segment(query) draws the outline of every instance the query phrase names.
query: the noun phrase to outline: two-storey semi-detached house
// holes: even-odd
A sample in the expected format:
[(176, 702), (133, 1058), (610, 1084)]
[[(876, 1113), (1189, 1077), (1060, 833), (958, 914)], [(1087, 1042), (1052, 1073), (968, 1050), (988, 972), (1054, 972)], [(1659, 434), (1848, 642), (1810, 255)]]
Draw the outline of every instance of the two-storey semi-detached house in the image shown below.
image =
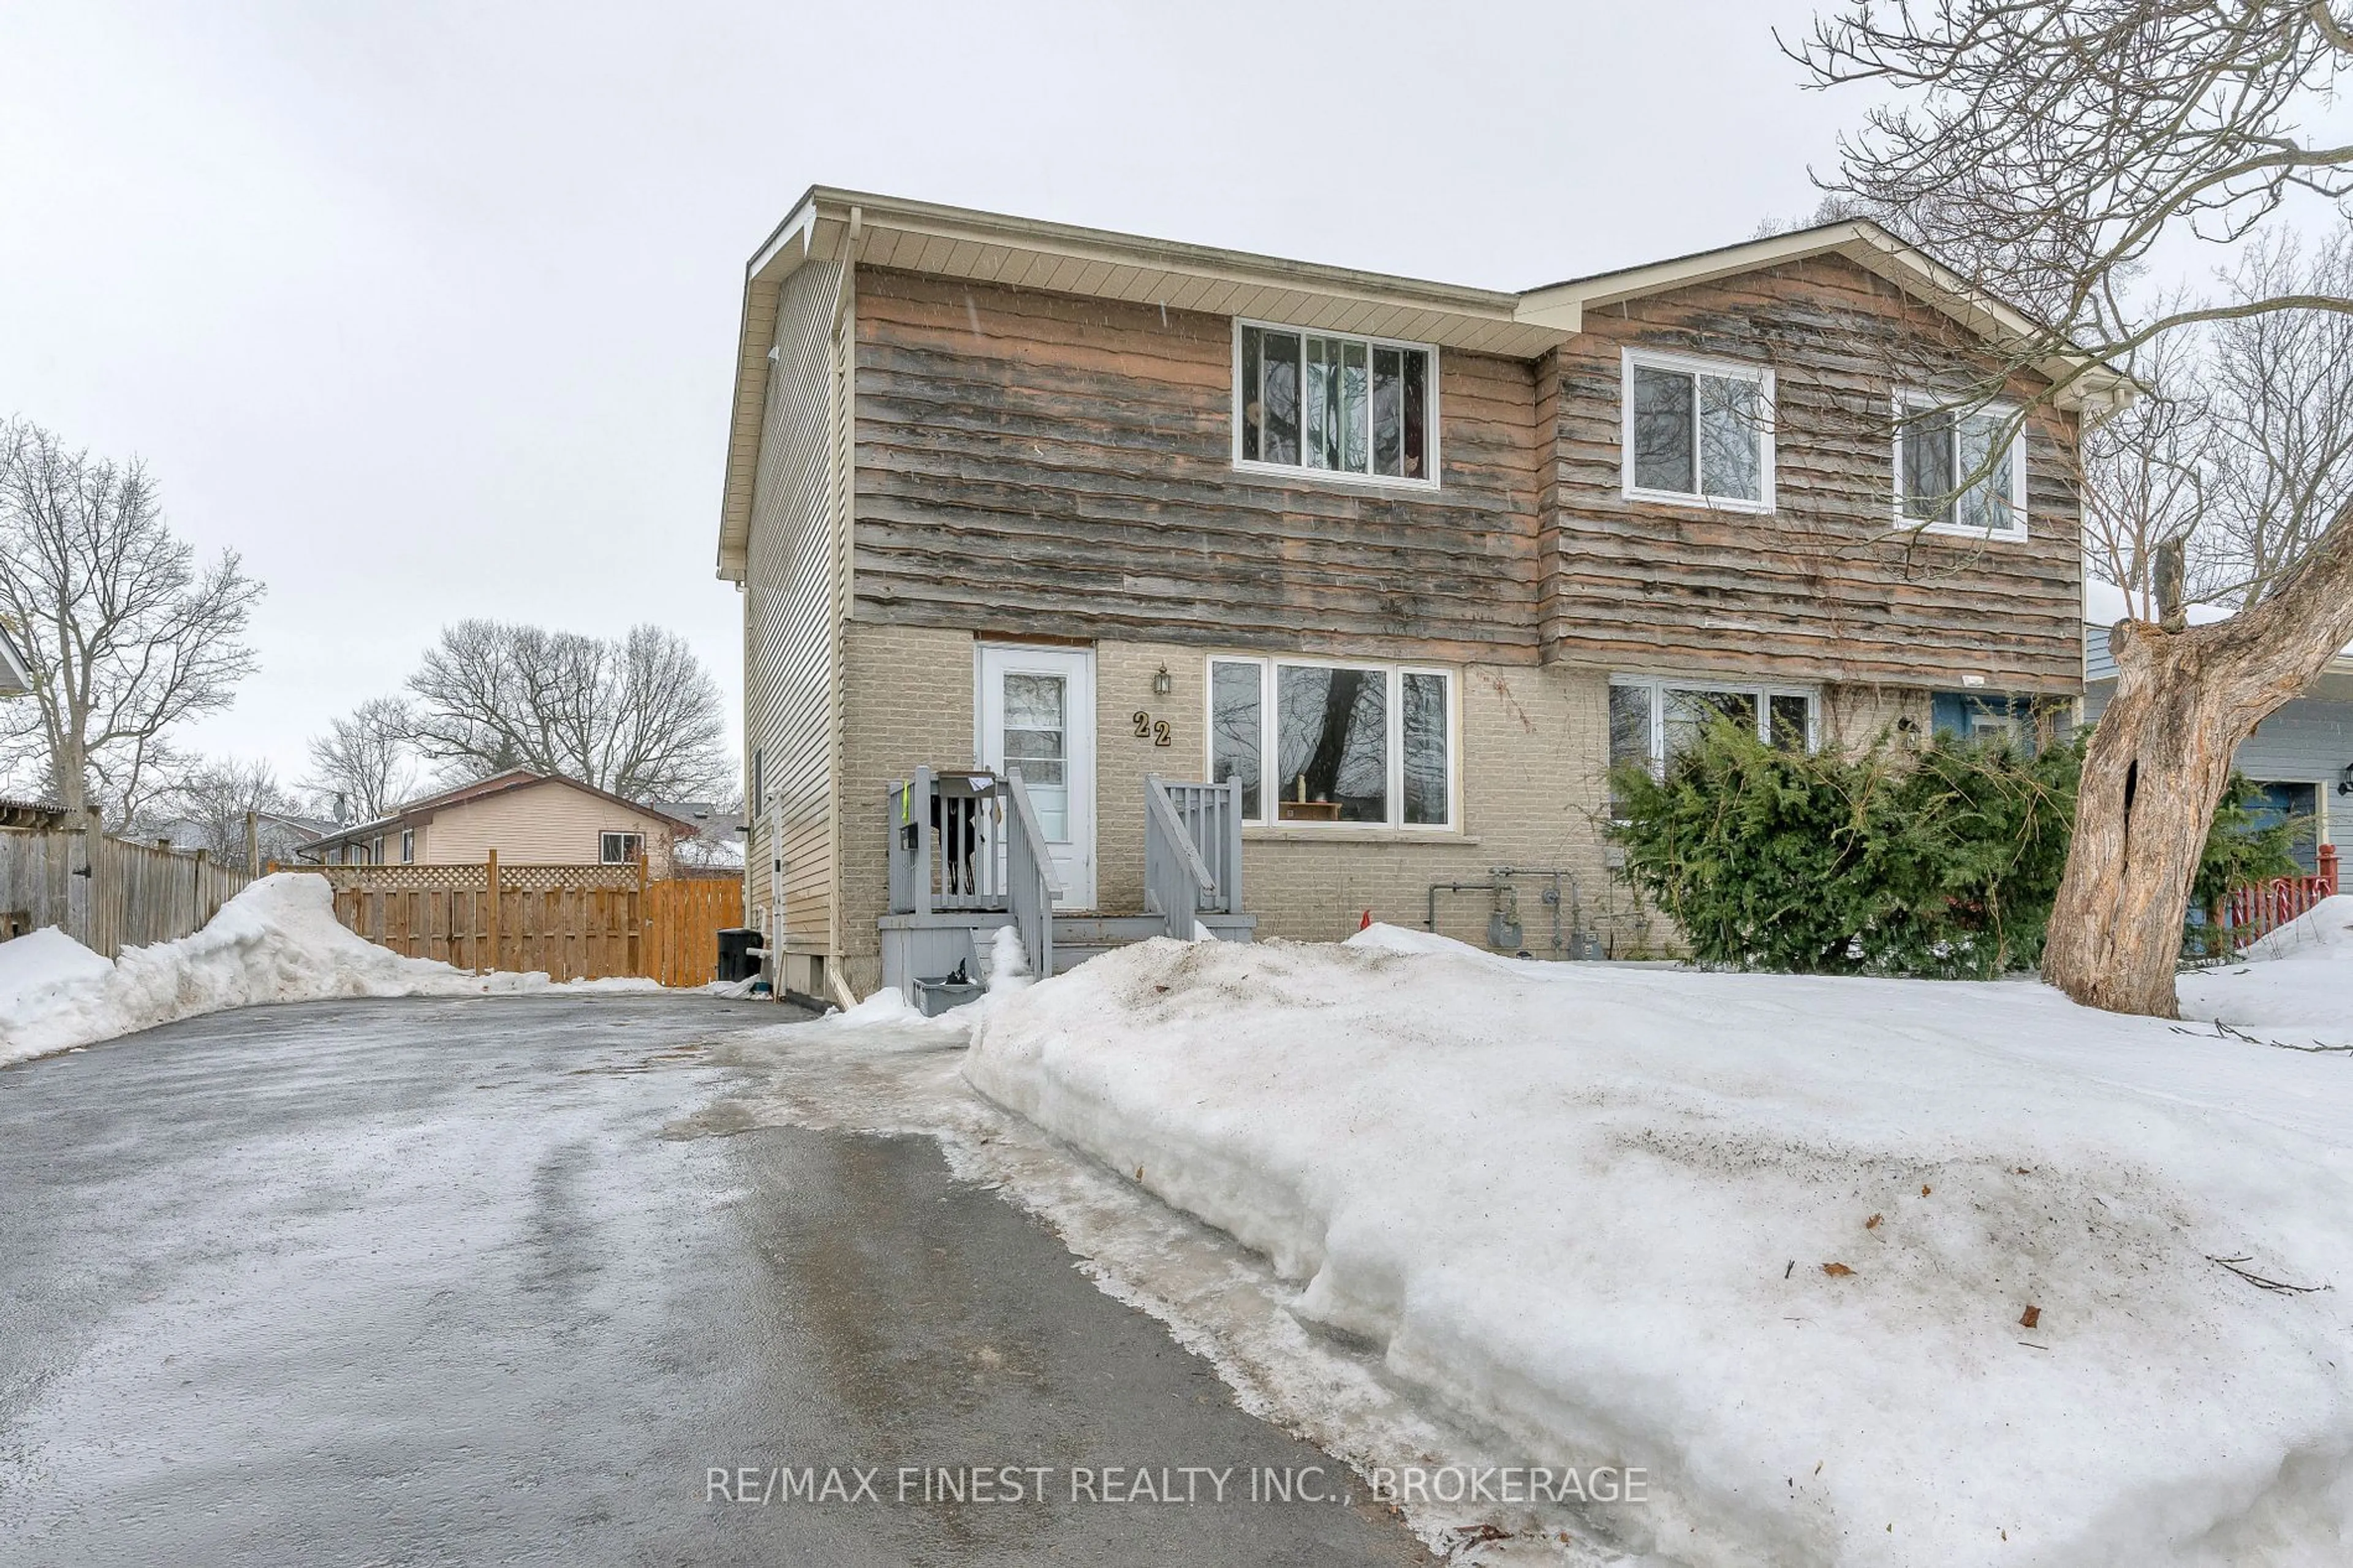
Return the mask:
[[(2120, 378), (2070, 360), (2012, 374), (2007, 394), (2030, 413), (2009, 451), (1988, 450), (2001, 416), (1902, 417), (1952, 404), (2035, 333), (2031, 324), (1870, 223), (1843, 223), (1517, 294), (1444, 285), (821, 188), (811, 191), (748, 265), (719, 549), (720, 575), (742, 584), (746, 668), (747, 907), (767, 931), (780, 984), (843, 1000), (882, 983), (886, 938), (913, 908), (1003, 907), (1004, 840), (1042, 841), (1069, 945), (1111, 941), (1115, 917), (1168, 903), (1145, 842), (1172, 820), (1147, 798), (1148, 777), (1233, 786), (1173, 795), (1217, 882), (1227, 844), (1243, 873), (1219, 931), (1327, 939), (1375, 917), (1552, 953), (1586, 932), (1621, 951), (1657, 933), (1610, 879), (1600, 831), (1611, 762), (1661, 758), (1717, 712), (1780, 744), (1819, 746), (1932, 726), (1938, 694), (2024, 705), (2081, 694), (2082, 553), (2073, 479), (2079, 421), (2127, 392)], [(910, 795), (923, 771), (1020, 772), (1027, 799)]]

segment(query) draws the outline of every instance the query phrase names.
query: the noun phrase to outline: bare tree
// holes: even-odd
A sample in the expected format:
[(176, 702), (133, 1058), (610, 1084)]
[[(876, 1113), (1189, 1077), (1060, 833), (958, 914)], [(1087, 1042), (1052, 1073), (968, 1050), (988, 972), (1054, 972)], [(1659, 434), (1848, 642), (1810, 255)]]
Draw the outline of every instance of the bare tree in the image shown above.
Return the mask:
[[(1933, 5), (1846, 0), (1794, 51), (1820, 86), (1867, 82), (1890, 97), (1843, 145), (1839, 193), (1883, 213), (1990, 290), (2036, 310), (2050, 328), (2013, 351), (2023, 368), (2080, 346), (2118, 363), (2167, 336), (2214, 322), (2353, 313), (2353, 297), (2291, 283), (2253, 299), (2150, 302), (2139, 281), (2161, 245), (2202, 241), (2231, 247), (2276, 228), (2292, 200), (2340, 201), (2353, 191), (2353, 149), (2306, 136), (2353, 52), (2353, 37), (2324, 4), (2186, 5), (2177, 0), (2080, 0), (2065, 5), (2019, 5), (2008, 0), (1944, 0)], [(2119, 684), (2087, 751), (2069, 865), (2053, 915), (2043, 973), (2079, 1002), (2120, 1011), (2172, 1016), (2179, 927), (2205, 837), (2238, 746), (2263, 719), (2299, 693), (2353, 636), (2353, 511), (2338, 507), (2294, 559), (2280, 561), (2243, 612), (2221, 624), (2190, 627), (2171, 604), (2156, 623), (2128, 618), (2110, 632)], [(2058, 397), (2094, 368), (2088, 359), (2052, 375), (2046, 397)]]
[(417, 725), (417, 716), (408, 703), (397, 697), (378, 697), (363, 701), (349, 716), (332, 721), (327, 733), (310, 741), (311, 773), (304, 785), (338, 819), (375, 820), (387, 816), (417, 793), (419, 761), (411, 736)]
[(2191, 340), (2178, 336), (2152, 344), (2130, 368), (2147, 392), (2134, 403), (2083, 433), (2079, 491), (2086, 555), (2096, 575), (2125, 589), (2128, 602), (2146, 613), (2155, 605), (2154, 571), (2159, 548), (2198, 535), (2206, 515), (2215, 438), (2211, 409)]
[[(2353, 500), (2353, 313), (2304, 310), (2258, 313), (2223, 320), (2211, 330), (2211, 418), (2213, 430), (2214, 492), (2192, 551), (2198, 572), (2192, 586), (2202, 596), (2246, 605), (2267, 597)], [(2253, 246), (2231, 280), (2230, 299), (2249, 303), (2285, 295), (2319, 295), (2353, 300), (2353, 224), (2339, 223), (2311, 254), (2292, 232), (2269, 236)]]
[(232, 552), (198, 569), (192, 546), (174, 535), (162, 519), (155, 489), (144, 468), (67, 451), (51, 433), (26, 422), (0, 424), (0, 607), (20, 637), (34, 687), (24, 734), (59, 804), (75, 812), (101, 805), (109, 822), (126, 823), (154, 793), (172, 727), (228, 705), (236, 685), (255, 665), (242, 635), (261, 586), (244, 575)]
[(514, 766), (563, 774), (634, 799), (706, 797), (725, 788), (733, 769), (723, 747), (725, 721), (718, 686), (681, 637), (651, 626), (638, 626), (622, 639), (604, 639), (476, 618), (448, 626), (409, 684), (415, 709), (410, 735), (418, 752), (454, 777), (475, 777)]

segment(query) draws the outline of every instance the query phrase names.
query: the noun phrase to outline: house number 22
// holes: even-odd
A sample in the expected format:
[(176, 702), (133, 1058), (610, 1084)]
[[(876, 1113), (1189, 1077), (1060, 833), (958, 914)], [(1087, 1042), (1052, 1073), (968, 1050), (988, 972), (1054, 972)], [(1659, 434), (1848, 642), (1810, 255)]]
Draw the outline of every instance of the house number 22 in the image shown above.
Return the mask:
[(1165, 720), (1155, 721), (1147, 711), (1138, 710), (1132, 715), (1134, 737), (1150, 739), (1155, 747), (1166, 748), (1172, 744), (1170, 724)]

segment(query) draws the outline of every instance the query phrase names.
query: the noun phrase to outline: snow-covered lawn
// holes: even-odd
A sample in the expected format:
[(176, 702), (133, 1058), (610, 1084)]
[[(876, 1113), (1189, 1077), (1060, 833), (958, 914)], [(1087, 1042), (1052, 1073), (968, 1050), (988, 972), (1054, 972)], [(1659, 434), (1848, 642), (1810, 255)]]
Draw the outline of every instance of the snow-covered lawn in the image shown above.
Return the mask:
[(52, 928), (0, 944), (0, 1065), (100, 1041), (189, 1016), (249, 1005), (338, 998), (501, 994), (549, 990), (659, 990), (655, 981), (627, 979), (552, 984), (546, 973), (476, 975), (438, 962), (403, 957), (352, 933), (336, 921), (326, 880), (303, 873), (280, 873), (256, 881), (232, 900), (199, 931), (177, 942), (132, 949), (111, 963)]
[[(1644, 1468), (1651, 1500), (1594, 1510), (1623, 1548), (1688, 1563), (2343, 1563), (2353, 1547), (2353, 1058), (2080, 1009), (2041, 984), (1840, 980), (1512, 962), (1419, 934), (1378, 928), (1342, 946), (1145, 943), (982, 1006), (964, 1074), (980, 1092), (1259, 1251), (1299, 1288), (1294, 1312), (1377, 1347), (1390, 1372), (1535, 1465)], [(2353, 1045), (2353, 899), (2335, 900), (2235, 972), (2185, 980), (2185, 1007), (2297, 1045)]]
[(2304, 1046), (2353, 1046), (2353, 895), (2341, 894), (2325, 901), (2306, 916), (2253, 945), (2247, 962), (2183, 975), (2177, 985), (2185, 1016), (2223, 1023), (2268, 1038)]

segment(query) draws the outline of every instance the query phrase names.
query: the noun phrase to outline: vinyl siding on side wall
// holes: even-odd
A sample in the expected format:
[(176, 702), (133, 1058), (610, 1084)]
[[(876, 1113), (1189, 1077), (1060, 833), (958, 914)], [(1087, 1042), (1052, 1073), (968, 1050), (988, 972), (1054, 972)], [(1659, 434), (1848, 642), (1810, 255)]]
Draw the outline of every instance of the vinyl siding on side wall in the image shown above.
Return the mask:
[[(2335, 793), (2353, 758), (2353, 701), (2305, 698), (2289, 702), (2261, 723), (2253, 736), (2242, 745), (2234, 763), (2252, 781), (2274, 783), (2309, 783), (2316, 784), (2323, 838), (2341, 848), (2353, 847), (2353, 797)], [(2094, 724), (2113, 696), (2113, 684), (2102, 684), (2086, 694), (2086, 721)]]
[[(765, 930), (780, 914), (786, 953), (805, 958), (839, 952), (838, 694), (846, 547), (839, 527), (846, 472), (839, 448), (842, 351), (833, 331), (841, 267), (813, 261), (796, 272), (781, 290), (749, 535), (744, 594), (745, 662), (746, 911)], [(796, 989), (813, 989), (809, 974), (786, 975)], [(777, 859), (785, 866), (781, 888), (771, 887)]]

